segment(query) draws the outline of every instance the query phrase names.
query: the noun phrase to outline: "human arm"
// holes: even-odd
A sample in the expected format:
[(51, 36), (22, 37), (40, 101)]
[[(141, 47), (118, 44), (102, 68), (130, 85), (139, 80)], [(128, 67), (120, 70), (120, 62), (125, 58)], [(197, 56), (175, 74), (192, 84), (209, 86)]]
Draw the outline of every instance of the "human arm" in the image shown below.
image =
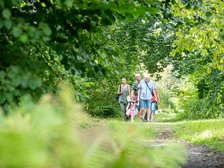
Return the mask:
[(138, 91), (137, 100), (139, 103), (141, 91), (141, 87), (140, 82), (138, 86)]
[(134, 90), (131, 90), (131, 97), (134, 96)]
[(134, 81), (131, 87), (131, 97), (134, 96), (134, 92), (136, 84), (135, 86), (135, 82)]
[(121, 89), (121, 85), (120, 86), (119, 84), (117, 93), (118, 95), (122, 94)]
[(158, 97), (157, 96), (156, 89), (153, 90), (153, 92), (155, 97), (154, 98), (156, 99), (154, 99), (157, 103), (158, 101)]
[(154, 101), (158, 102), (157, 91), (157, 89), (154, 83), (153, 82), (152, 86), (154, 97), (153, 95)]
[(151, 98), (151, 102), (158, 102), (158, 93), (157, 89), (154, 84), (155, 83), (152, 83), (151, 88), (152, 89), (149, 88), (151, 92), (152, 96)]
[(157, 103), (161, 102), (160, 101), (160, 99), (159, 94), (157, 88), (156, 91)]
[(140, 89), (138, 89), (138, 94), (137, 99), (138, 103), (140, 99)]
[(126, 112), (129, 108), (130, 106), (130, 104), (129, 102), (126, 108)]

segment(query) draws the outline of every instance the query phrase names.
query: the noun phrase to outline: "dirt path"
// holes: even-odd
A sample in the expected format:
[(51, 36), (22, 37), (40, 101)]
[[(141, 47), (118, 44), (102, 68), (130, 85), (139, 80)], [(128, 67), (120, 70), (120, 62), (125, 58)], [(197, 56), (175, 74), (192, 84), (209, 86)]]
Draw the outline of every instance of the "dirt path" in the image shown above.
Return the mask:
[(160, 145), (164, 143), (171, 142), (179, 143), (186, 146), (188, 150), (188, 160), (187, 164), (182, 166), (184, 168), (224, 168), (224, 153), (222, 153), (212, 150), (205, 146), (201, 145), (194, 145), (184, 141), (180, 141), (180, 140), (174, 138), (174, 130), (172, 130), (171, 126), (167, 124), (163, 124), (161, 125), (155, 122), (157, 131), (156, 138), (156, 144), (160, 144)]

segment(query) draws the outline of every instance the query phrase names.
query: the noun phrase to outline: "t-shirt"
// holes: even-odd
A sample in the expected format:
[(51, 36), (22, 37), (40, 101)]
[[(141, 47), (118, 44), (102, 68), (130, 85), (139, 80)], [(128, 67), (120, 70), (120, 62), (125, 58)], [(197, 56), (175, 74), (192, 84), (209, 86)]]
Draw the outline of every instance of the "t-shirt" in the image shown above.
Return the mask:
[(155, 89), (155, 93), (157, 94), (151, 98), (151, 102), (155, 101), (156, 97), (156, 96), (157, 95), (158, 98), (158, 91), (159, 90)]
[(152, 93), (155, 89), (156, 88), (152, 80), (148, 81), (146, 85), (146, 82), (143, 80), (141, 80), (138, 86), (138, 87), (140, 90), (140, 99), (147, 100), (151, 99), (152, 97)]
[(134, 91), (134, 95), (137, 96), (138, 94), (138, 87), (139, 83), (136, 81), (134, 81), (132, 85), (131, 91), (132, 89)]

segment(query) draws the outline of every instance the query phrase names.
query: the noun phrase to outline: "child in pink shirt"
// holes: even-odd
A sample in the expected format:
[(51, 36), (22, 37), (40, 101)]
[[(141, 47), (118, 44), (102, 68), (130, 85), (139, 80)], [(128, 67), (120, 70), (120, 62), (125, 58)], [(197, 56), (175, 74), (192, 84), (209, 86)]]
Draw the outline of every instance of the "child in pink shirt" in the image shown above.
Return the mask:
[(129, 115), (132, 117), (131, 118), (131, 122), (134, 122), (134, 119), (136, 107), (137, 105), (136, 100), (136, 96), (132, 96), (131, 98), (131, 102), (130, 100), (126, 109), (127, 110), (126, 115), (130, 116)]

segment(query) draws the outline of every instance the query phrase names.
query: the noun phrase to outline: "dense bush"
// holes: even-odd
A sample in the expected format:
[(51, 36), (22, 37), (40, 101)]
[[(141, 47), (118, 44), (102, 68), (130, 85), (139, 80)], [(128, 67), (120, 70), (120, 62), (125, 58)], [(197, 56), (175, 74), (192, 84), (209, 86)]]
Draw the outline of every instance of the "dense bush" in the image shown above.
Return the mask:
[[(86, 103), (85, 101), (87, 111), (91, 116), (104, 118), (111, 117), (119, 117), (121, 116), (120, 107), (118, 102), (115, 97), (117, 93), (118, 85), (120, 84), (121, 78), (122, 76), (118, 74), (115, 74), (111, 76), (106, 76), (100, 77), (87, 89), (87, 93), (88, 97)], [(134, 79), (133, 75), (129, 73), (127, 72), (123, 74), (127, 79), (128, 84), (132, 83), (131, 79)]]
[(185, 100), (185, 104), (184, 102), (181, 107), (182, 107), (183, 111), (181, 112), (179, 112), (178, 117), (180, 119), (207, 119), (212, 118), (223, 117), (223, 115), (222, 111), (219, 111), (218, 108), (212, 107), (213, 106), (211, 102), (209, 100), (203, 99), (190, 99), (186, 101)]
[(92, 109), (89, 110), (89, 113), (91, 116), (104, 118), (117, 117), (120, 115), (120, 111), (119, 111), (120, 109), (115, 107), (112, 105), (102, 105), (104, 104), (97, 106), (96, 108)]
[(210, 118), (214, 118), (214, 117), (216, 113), (213, 113), (213, 114), (208, 110), (210, 110), (209, 106), (209, 102), (205, 100), (194, 99), (190, 99), (184, 102), (181, 106), (183, 110), (183, 111), (178, 113), (178, 118), (183, 119), (193, 119)]
[[(205, 78), (207, 82), (199, 85), (201, 82), (200, 78), (196, 80), (194, 75), (189, 75), (189, 77), (184, 80), (180, 86), (179, 84), (178, 93), (179, 105), (178, 110), (180, 111), (178, 117), (180, 119), (200, 119), (213, 118), (224, 117), (224, 111), (223, 106), (222, 97), (221, 93), (223, 92), (223, 87), (222, 89), (223, 82), (216, 86), (215, 87), (209, 77), (204, 77), (201, 74), (201, 78), (202, 76), (203, 78), (203, 82)], [(217, 88), (213, 90), (213, 87)]]

